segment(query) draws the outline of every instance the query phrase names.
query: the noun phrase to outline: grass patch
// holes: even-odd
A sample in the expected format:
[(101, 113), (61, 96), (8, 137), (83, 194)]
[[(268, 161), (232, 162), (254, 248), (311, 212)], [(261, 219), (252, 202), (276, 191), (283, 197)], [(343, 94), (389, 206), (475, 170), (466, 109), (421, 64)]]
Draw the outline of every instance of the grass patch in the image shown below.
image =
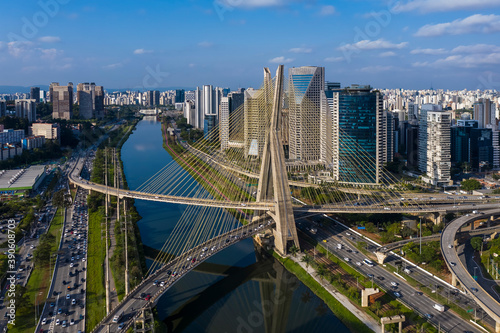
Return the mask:
[(87, 289), (86, 293), (87, 301), (87, 310), (86, 331), (89, 331), (95, 327), (105, 315), (106, 311), (105, 304), (104, 264), (105, 258), (105, 242), (102, 241), (101, 230), (101, 224), (104, 218), (103, 206), (97, 211), (89, 213), (89, 227), (87, 261)]
[(285, 259), (273, 252), (273, 256), (281, 262), (286, 269), (292, 273), (316, 295), (324, 301), (337, 318), (343, 322), (348, 327), (351, 332), (366, 333), (373, 332), (366, 325), (347, 309), (328, 292), (299, 265), (291, 260)]
[[(35, 316), (34, 308), (38, 307), (38, 313), (41, 313), (47, 298), (54, 267), (52, 260), (47, 263), (36, 266), (33, 270), (27, 283), (26, 288), (20, 286), (16, 287), (16, 295), (17, 293), (16, 304), (18, 307), (16, 313), (16, 325), (8, 330), (15, 333), (30, 333), (34, 331), (39, 318)], [(54, 236), (56, 240), (51, 248), (51, 254), (55, 254), (59, 247), (64, 217), (59, 213), (64, 210), (58, 209), (51, 223), (48, 233)]]

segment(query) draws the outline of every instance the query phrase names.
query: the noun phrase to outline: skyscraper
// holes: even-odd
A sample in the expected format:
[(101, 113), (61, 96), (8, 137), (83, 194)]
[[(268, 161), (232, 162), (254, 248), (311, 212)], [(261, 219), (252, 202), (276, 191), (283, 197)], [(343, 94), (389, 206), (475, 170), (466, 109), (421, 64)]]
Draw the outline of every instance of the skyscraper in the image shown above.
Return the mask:
[(80, 115), (81, 118), (86, 119), (98, 118), (101, 116), (104, 109), (104, 91), (102, 86), (97, 86), (93, 83), (81, 83), (77, 85), (77, 101), (79, 105)]
[(383, 104), (383, 97), (379, 91), (371, 90), (371, 86), (363, 86), (353, 85), (348, 88), (324, 90), (322, 101), (322, 126), (321, 149), (322, 161), (332, 172), (333, 178), (340, 182), (368, 184), (378, 184), (381, 179), (380, 170), (383, 164), (389, 160), (387, 126), (388, 118), (384, 117)]
[(34, 99), (36, 104), (38, 104), (40, 101), (40, 88), (38, 87), (31, 87), (30, 90), (30, 99)]
[(73, 106), (73, 83), (69, 82), (67, 86), (60, 86), (59, 83), (52, 83), (50, 86), (50, 100), (53, 105), (53, 113), (52, 117), (55, 119), (64, 119), (68, 120), (72, 118)]
[(289, 156), (291, 160), (308, 161), (319, 161), (320, 157), (320, 114), (321, 92), (324, 91), (325, 81), (325, 72), (324, 67), (305, 66), (305, 67), (289, 68), (289, 87), (288, 91), (289, 101)]
[(495, 121), (496, 105), (488, 99), (481, 98), (473, 105), (474, 109), (474, 119), (478, 121), (478, 128), (485, 128), (492, 125), (496, 124)]
[(204, 119), (204, 123), (203, 127), (205, 138), (213, 140), (218, 137), (218, 134), (213, 133), (210, 135), (211, 132), (217, 127), (218, 123), (218, 110), (220, 99), (222, 94), (219, 88), (213, 89), (212, 85), (203, 85), (203, 99)]
[(451, 178), (451, 137), (450, 133), (451, 119), (451, 113), (440, 111), (426, 111), (426, 129), (427, 133), (426, 144), (426, 162), (427, 166), (426, 171), (426, 176), (422, 177), (423, 180), (435, 186), (443, 186), (448, 185)]
[(0, 117), (2, 117), (6, 115), (6, 101), (4, 100), (0, 100)]
[(427, 124), (428, 120), (427, 116), (427, 112), (432, 111), (439, 111), (443, 109), (440, 105), (428, 104), (423, 104), (421, 108), (419, 115), (419, 151), (418, 166), (419, 170), (423, 173), (427, 173), (427, 141), (428, 137)]
[(20, 99), (15, 102), (16, 117), (28, 119), (29, 122), (33, 122), (36, 121), (36, 100), (34, 99)]
[(175, 103), (184, 103), (185, 101), (185, 90), (183, 89), (178, 89), (176, 90), (175, 91)]

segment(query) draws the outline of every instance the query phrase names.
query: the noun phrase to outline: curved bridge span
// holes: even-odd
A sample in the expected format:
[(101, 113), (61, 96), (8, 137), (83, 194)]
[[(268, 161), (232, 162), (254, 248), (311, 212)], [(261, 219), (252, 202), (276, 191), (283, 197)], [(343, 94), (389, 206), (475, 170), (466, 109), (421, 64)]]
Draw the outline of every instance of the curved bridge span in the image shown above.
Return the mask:
[[(173, 259), (154, 273), (146, 278), (137, 286), (112, 310), (108, 314), (91, 332), (126, 332), (129, 327), (133, 324), (134, 318), (138, 318), (141, 313), (140, 309), (147, 308), (156, 304), (160, 297), (181, 278), (206, 259), (221, 251), (243, 239), (248, 238), (264, 230), (273, 226), (274, 222), (270, 219), (266, 220), (262, 218), (253, 222), (235, 229), (209, 240), (182, 254)], [(120, 331), (117, 324), (113, 323), (113, 316), (123, 314), (122, 322), (126, 324)], [(154, 285), (154, 281), (164, 282), (164, 286)], [(147, 301), (143, 295), (144, 295), (150, 295)]]

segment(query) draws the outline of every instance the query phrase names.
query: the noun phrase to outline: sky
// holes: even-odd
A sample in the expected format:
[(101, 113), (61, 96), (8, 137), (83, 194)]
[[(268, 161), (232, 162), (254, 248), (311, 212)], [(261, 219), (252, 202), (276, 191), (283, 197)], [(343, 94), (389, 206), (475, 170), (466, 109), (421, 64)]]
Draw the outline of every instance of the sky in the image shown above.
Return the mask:
[(68, 83), (93, 82), (107, 89), (154, 89), (160, 87), (194, 87), (208, 84), (235, 89), (242, 87), (259, 87), (263, 80), (263, 67), (269, 67), (273, 74), (280, 63), (287, 67), (324, 66), (327, 81), (340, 82), (344, 87), (353, 84), (368, 84), (378, 88), (429, 89), (500, 89), (500, 0), (352, 0), (345, 1), (311, 0), (85, 0), (25, 0), (9, 2), (0, 13), (0, 85), (47, 85), (51, 82)]

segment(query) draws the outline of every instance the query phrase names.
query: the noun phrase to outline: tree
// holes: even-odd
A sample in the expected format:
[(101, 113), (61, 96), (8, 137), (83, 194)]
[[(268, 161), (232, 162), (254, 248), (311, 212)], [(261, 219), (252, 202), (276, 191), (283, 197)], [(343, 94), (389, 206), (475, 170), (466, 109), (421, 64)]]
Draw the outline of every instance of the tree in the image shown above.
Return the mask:
[(307, 254), (305, 254), (301, 259), (301, 261), (305, 263), (306, 265), (306, 267), (307, 269), (312, 262), (314, 260)]
[[(63, 208), (68, 207), (71, 203), (71, 197), (64, 188), (55, 193), (52, 200), (53, 200), (53, 204), (58, 208)], [(61, 210), (61, 214), (62, 216), (62, 212)]]
[(481, 183), (478, 180), (474, 179), (470, 179), (462, 181), (461, 185), (461, 189), (465, 191), (471, 191), (481, 189), (482, 187)]
[(480, 251), (483, 243), (483, 238), (481, 237), (472, 237), (470, 241), (471, 245), (476, 251)]
[(317, 269), (317, 274), (320, 278), (322, 281), (325, 276), (327, 272), (327, 270), (325, 264), (320, 264)]
[(294, 245), (292, 245), (289, 249), (289, 250), (293, 257), (294, 255), (294, 258), (299, 251), (299, 248)]
[(377, 315), (378, 316), (381, 309), (382, 309), (382, 305), (380, 301), (376, 301), (373, 303), (373, 307)]

